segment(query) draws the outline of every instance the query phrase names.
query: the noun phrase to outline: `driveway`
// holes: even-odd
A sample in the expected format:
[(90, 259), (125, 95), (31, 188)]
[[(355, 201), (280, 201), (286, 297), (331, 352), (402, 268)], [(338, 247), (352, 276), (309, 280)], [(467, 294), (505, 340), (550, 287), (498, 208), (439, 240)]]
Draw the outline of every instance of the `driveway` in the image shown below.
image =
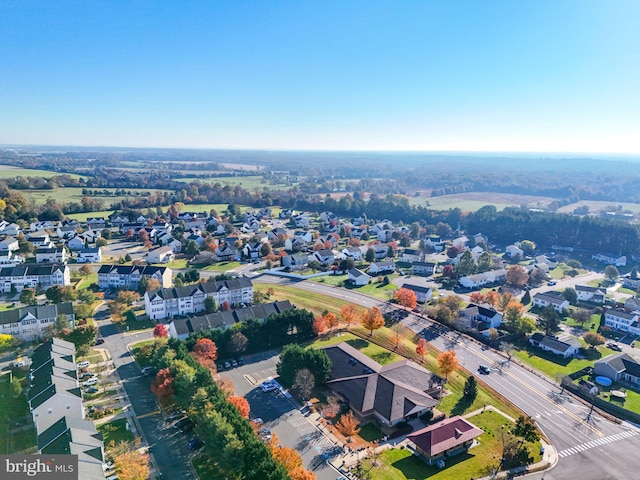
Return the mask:
[(270, 377), (277, 378), (276, 365), (279, 357), (276, 352), (270, 351), (246, 357), (244, 365), (220, 373), (220, 375), (228, 377), (233, 381), (236, 395), (245, 396), (250, 405), (252, 418), (262, 418), (265, 426), (278, 436), (282, 445), (294, 448), (301, 454), (305, 467), (313, 471), (319, 480), (334, 480), (340, 475), (327, 462), (339, 449), (318, 430), (299, 409), (297, 403), (278, 390), (263, 393), (258, 384)]

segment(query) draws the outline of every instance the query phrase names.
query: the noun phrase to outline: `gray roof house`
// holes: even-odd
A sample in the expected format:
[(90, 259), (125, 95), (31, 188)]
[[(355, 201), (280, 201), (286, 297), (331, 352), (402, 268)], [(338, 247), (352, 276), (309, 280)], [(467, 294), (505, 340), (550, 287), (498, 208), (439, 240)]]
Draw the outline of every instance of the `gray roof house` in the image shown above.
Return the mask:
[(440, 402), (435, 398), (439, 396), (441, 379), (414, 362), (405, 359), (382, 366), (345, 342), (329, 346), (323, 348), (333, 363), (327, 384), (328, 387), (347, 401), (351, 409), (360, 417), (374, 417), (387, 426), (392, 426), (409, 418), (413, 418), (434, 408)]
[(547, 336), (539, 332), (538, 332), (529, 337), (529, 343), (534, 346), (558, 355), (562, 355), (565, 359), (576, 355), (581, 347), (581, 344), (574, 338), (563, 340), (558, 339), (557, 337)]
[(626, 353), (611, 354), (599, 360), (594, 363), (594, 374), (604, 376), (614, 381), (625, 381), (636, 385), (640, 385), (640, 364), (637, 359)]

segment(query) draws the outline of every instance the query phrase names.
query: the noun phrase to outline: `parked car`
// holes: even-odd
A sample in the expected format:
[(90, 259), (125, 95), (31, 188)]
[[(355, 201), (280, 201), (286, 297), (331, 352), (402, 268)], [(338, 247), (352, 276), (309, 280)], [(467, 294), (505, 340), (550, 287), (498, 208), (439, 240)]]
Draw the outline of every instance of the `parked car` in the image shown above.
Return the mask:
[(156, 367), (152, 366), (144, 366), (141, 371), (144, 376), (147, 376), (151, 374), (156, 372)]
[(192, 420), (187, 417), (186, 417), (177, 421), (174, 425), (174, 427), (183, 431), (187, 431), (193, 428), (194, 424), (193, 424)]
[(86, 368), (90, 366), (90, 362), (88, 361), (82, 361), (77, 363), (77, 368), (81, 369), (82, 368)]
[(81, 379), (93, 377), (95, 376), (95, 374), (91, 372), (82, 372), (84, 373), (80, 374), (78, 378)]
[(554, 280), (549, 280), (547, 284), (549, 285), (547, 286), (554, 286), (558, 283)]
[(100, 390), (96, 387), (90, 387), (85, 390), (85, 393), (92, 394), (96, 393)]
[(99, 381), (97, 377), (93, 377), (83, 382), (82, 381), (82, 386), (85, 387), (96, 385)]
[(100, 337), (97, 337), (95, 343), (95, 345), (99, 345), (104, 344), (105, 341), (104, 338)]
[(488, 366), (484, 365), (481, 364), (478, 368), (478, 372), (481, 374), (489, 375), (491, 372), (490, 368)]
[(227, 369), (231, 368), (231, 366), (230, 362), (226, 361), (228, 362), (224, 362), (224, 364), (223, 364), (225, 369)]
[(258, 417), (251, 419), (251, 422), (256, 424), (257, 425), (262, 425), (264, 422), (262, 418)]
[(607, 347), (612, 350), (620, 352), (622, 351), (622, 348), (618, 345), (610, 342), (606, 344), (606, 348)]
[(236, 367), (238, 366), (238, 362), (236, 360), (232, 360), (231, 363), (232, 367)]
[(268, 381), (264, 381), (260, 386), (261, 390), (264, 392), (269, 392), (277, 389), (277, 387), (275, 383)]
[(197, 437), (193, 438), (188, 444), (188, 448), (191, 450), (197, 450), (204, 446), (204, 442)]

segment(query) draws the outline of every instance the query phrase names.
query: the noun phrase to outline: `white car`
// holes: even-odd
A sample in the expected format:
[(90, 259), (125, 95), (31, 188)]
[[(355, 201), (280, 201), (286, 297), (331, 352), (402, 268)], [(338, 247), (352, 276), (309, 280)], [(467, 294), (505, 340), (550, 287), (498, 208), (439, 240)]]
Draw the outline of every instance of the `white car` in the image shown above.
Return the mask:
[(90, 362), (88, 361), (77, 362), (77, 368), (86, 368), (90, 366)]
[(264, 381), (260, 386), (260, 387), (263, 392), (267, 392), (272, 391), (277, 389), (277, 385), (275, 383), (268, 381)]
[(82, 386), (87, 387), (91, 386), (96, 385), (99, 381), (97, 377), (93, 377), (89, 379), (83, 382), (82, 381)]

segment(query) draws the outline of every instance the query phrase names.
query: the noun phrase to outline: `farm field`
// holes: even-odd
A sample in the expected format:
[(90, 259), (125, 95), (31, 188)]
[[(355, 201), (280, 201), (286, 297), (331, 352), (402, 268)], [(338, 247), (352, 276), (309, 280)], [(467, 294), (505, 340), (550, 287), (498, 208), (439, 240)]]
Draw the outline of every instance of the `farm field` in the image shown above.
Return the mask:
[(188, 175), (182, 178), (176, 178), (175, 181), (188, 182), (198, 180), (204, 183), (219, 183), (222, 185), (228, 185), (233, 186), (240, 185), (245, 189), (250, 191), (268, 189), (276, 189), (280, 190), (289, 188), (292, 186), (281, 182), (273, 183), (269, 180), (265, 180), (260, 176), (229, 176), (206, 178), (189, 177)]
[(597, 212), (606, 209), (611, 206), (616, 207), (621, 206), (623, 210), (628, 210), (636, 214), (640, 214), (640, 204), (636, 203), (625, 203), (609, 201), (595, 201), (584, 200), (561, 207), (557, 212), (564, 213), (572, 213), (577, 207), (588, 206), (591, 213)]
[(466, 212), (476, 211), (482, 207), (488, 205), (494, 205), (499, 211), (508, 206), (519, 206), (523, 204), (527, 204), (531, 207), (545, 207), (555, 199), (548, 197), (522, 195), (490, 192), (468, 192), (459, 194), (446, 195), (435, 197), (425, 196), (413, 197), (409, 200), (413, 204), (424, 204), (428, 202), (431, 208), (438, 210), (441, 209), (445, 210), (457, 207)]
[(4, 179), (13, 178), (17, 176), (30, 177), (37, 177), (50, 178), (57, 175), (68, 175), (73, 178), (84, 178), (80, 175), (72, 174), (66, 174), (63, 172), (57, 172), (45, 170), (33, 169), (29, 169), (7, 165), (0, 165), (0, 179)]
[[(82, 193), (83, 188), (77, 187), (70, 187), (66, 188), (58, 188), (51, 190), (22, 190), (18, 191), (28, 200), (38, 205), (42, 205), (50, 198), (63, 203), (75, 202), (80, 203), (84, 195)], [(105, 207), (109, 207), (113, 203), (136, 196), (137, 195), (126, 196), (91, 196), (90, 198), (103, 201)], [(151, 194), (157, 192), (163, 192), (174, 193), (170, 190), (148, 189), (124, 189), (133, 192), (147, 193)], [(112, 188), (100, 189), (112, 192), (114, 192), (118, 189)]]
[(89, 218), (98, 217), (102, 217), (106, 218), (110, 216), (115, 210), (101, 210), (103, 211), (90, 212), (76, 213), (67, 215), (70, 219), (74, 219), (80, 222), (85, 222)]

